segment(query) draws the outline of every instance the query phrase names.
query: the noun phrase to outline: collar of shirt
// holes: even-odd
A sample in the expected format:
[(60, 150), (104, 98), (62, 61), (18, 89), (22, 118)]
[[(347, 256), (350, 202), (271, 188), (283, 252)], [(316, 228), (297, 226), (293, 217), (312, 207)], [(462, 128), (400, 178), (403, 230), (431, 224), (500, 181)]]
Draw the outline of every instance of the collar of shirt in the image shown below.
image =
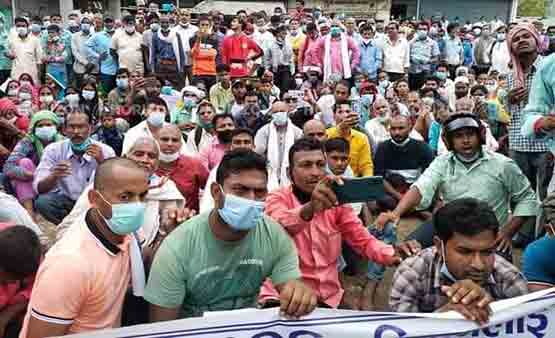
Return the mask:
[[(67, 160), (71, 160), (73, 158), (80, 162), (85, 161), (85, 162), (89, 162), (93, 159), (90, 155), (86, 154), (84, 154), (80, 156), (74, 153), (74, 152), (71, 146), (71, 141), (72, 140), (68, 139), (66, 141), (66, 145), (68, 148), (67, 154), (65, 159)], [(93, 144), (93, 142), (91, 139), (91, 144)]]
[(102, 233), (92, 219), (92, 210), (94, 209), (89, 209), (85, 216), (85, 223), (90, 233), (101, 247), (111, 256), (115, 256), (122, 251), (127, 251), (129, 247), (129, 244), (131, 237), (130, 235), (125, 236), (123, 242), (118, 245), (111, 243)]
[(458, 159), (454, 151), (450, 151), (450, 159), (456, 166), (456, 162), (464, 167), (469, 171), (478, 166), (484, 162), (489, 160), (491, 159), (491, 155), (486, 151), (482, 149), (482, 155), (473, 163), (468, 167), (462, 162)]

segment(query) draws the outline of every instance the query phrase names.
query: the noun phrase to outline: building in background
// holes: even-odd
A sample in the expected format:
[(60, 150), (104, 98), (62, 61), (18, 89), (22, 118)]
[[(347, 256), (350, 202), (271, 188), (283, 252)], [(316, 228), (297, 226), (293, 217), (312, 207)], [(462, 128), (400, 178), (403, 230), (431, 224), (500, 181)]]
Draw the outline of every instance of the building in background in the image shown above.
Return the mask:
[(416, 18), (436, 16), (445, 16), (452, 21), (458, 16), (460, 22), (476, 22), (484, 18), (488, 20), (498, 17), (506, 22), (511, 21), (515, 18), (519, 0), (392, 0), (391, 9), (391, 16), (397, 18)]
[[(321, 7), (324, 13), (335, 13), (340, 16), (353, 16), (359, 19), (374, 18), (378, 20), (388, 20), (392, 18), (413, 18), (436, 16), (447, 16), (451, 21), (458, 17), (460, 22), (468, 20), (474, 22), (483, 17), (490, 19), (498, 16), (503, 20), (509, 21), (515, 18), (519, 0), (305, 0), (305, 8)], [(65, 18), (72, 9), (92, 9), (103, 12), (107, 12), (119, 18), (122, 9), (131, 9), (136, 8), (136, 0), (0, 0), (0, 9), (9, 8), (14, 8), (14, 15), (28, 13), (32, 16), (42, 16), (60, 12)], [(239, 9), (245, 9), (249, 11), (264, 10), (270, 14), (275, 6), (291, 9), (295, 9), (295, 0), (267, 0), (257, 1), (249, 0), (245, 1), (235, 0), (160, 0), (161, 3), (173, 3), (180, 7), (192, 8), (197, 7), (196, 13), (206, 9), (217, 9), (221, 7), (225, 13), (234, 13)], [(553, 12), (553, 0), (545, 0), (548, 8)], [(145, 2), (149, 0), (138, 0)]]

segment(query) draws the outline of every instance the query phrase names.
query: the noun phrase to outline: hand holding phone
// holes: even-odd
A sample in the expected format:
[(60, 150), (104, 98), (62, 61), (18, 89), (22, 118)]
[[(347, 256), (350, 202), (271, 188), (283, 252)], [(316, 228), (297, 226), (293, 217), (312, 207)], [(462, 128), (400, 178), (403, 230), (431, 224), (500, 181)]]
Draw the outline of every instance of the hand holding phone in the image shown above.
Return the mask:
[(368, 177), (343, 179), (343, 185), (332, 184), (332, 188), (339, 204), (367, 202), (385, 197), (385, 190), (382, 176), (370, 176)]

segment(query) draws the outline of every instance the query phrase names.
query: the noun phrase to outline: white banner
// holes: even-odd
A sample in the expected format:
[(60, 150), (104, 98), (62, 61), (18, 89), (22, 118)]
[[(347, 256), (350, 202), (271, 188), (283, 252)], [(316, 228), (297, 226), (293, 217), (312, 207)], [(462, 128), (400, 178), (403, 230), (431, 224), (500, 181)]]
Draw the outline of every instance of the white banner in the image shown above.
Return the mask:
[(202, 318), (193, 318), (96, 332), (73, 336), (98, 338), (113, 337), (138, 338), (187, 337), (242, 338), (393, 338), (456, 337), (543, 338), (555, 338), (555, 288), (520, 297), (501, 301), (492, 304), (493, 315), (487, 327), (479, 328), (475, 323), (463, 319), (458, 313), (428, 314), (412, 314), (365, 312), (322, 309), (317, 309), (311, 315), (298, 320), (287, 320), (279, 317), (276, 309), (259, 310), (253, 309), (211, 313)]

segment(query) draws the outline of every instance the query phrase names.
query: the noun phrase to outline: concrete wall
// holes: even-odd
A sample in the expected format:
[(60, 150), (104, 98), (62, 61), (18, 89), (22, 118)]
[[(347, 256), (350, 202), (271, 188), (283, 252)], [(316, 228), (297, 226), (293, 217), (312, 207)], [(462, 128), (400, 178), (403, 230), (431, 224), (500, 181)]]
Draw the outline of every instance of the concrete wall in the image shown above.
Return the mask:
[[(353, 15), (359, 17), (373, 17), (384, 20), (388, 20), (391, 6), (391, 0), (305, 0), (305, 8), (311, 8), (320, 6), (324, 12), (334, 12), (338, 14), (344, 13), (347, 15)], [(295, 6), (295, 0), (288, 0), (287, 2), (288, 8), (293, 9)]]
[(28, 12), (33, 16), (37, 15), (40, 16), (50, 15), (51, 14), (60, 12), (60, 0), (15, 0), (16, 15), (20, 15), (24, 11)]

